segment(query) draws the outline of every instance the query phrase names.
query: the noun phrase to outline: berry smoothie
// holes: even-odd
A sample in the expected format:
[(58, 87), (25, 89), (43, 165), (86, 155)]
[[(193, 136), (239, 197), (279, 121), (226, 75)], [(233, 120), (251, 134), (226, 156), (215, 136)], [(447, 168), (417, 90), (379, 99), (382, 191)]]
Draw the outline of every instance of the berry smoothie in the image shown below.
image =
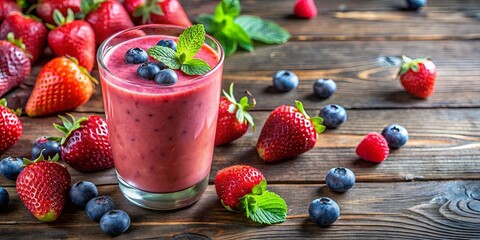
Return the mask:
[(106, 116), (115, 163), (115, 167), (120, 178), (132, 186), (146, 192), (165, 193), (180, 191), (190, 187), (204, 180), (209, 174), (212, 160), (221, 83), (223, 62), (215, 51), (205, 44), (195, 57), (203, 60), (212, 67), (212, 71), (202, 76), (190, 76), (176, 70), (178, 77), (178, 82), (170, 86), (161, 86), (150, 80), (143, 79), (137, 75), (136, 71), (139, 65), (125, 63), (124, 56), (128, 49), (135, 47), (140, 47), (146, 51), (162, 39), (172, 39), (176, 41), (177, 37), (172, 37), (157, 35), (150, 35), (127, 40), (107, 50), (103, 58), (104, 68), (100, 68), (100, 72)]

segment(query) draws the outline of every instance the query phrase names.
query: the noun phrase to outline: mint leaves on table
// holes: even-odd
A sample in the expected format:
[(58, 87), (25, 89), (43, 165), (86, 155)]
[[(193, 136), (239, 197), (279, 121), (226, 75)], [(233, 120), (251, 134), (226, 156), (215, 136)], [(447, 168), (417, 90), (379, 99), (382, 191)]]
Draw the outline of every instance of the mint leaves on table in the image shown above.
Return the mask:
[(162, 46), (154, 46), (148, 49), (148, 54), (153, 58), (163, 63), (168, 67), (172, 69), (179, 69), (187, 75), (202, 75), (210, 71), (211, 67), (201, 59), (195, 58), (194, 57), (201, 48), (205, 40), (205, 29), (203, 24), (197, 24), (188, 28), (179, 36), (176, 51), (170, 48)]
[(234, 54), (237, 50), (240, 47), (250, 52), (254, 50), (253, 44), (253, 40), (269, 44), (281, 44), (287, 42), (290, 36), (289, 32), (272, 21), (262, 19), (259, 17), (247, 15), (240, 15), (240, 11), (241, 9), (239, 0), (222, 0), (217, 6), (214, 14), (201, 14), (196, 17), (196, 21), (205, 25), (206, 32), (215, 37), (221, 44), (227, 56)]
[(288, 209), (286, 202), (277, 194), (266, 190), (267, 183), (264, 178), (259, 184), (252, 189), (252, 192), (246, 195), (240, 199), (240, 203), (239, 205), (245, 209), (247, 217), (258, 223), (265, 224), (271, 224), (283, 222), (286, 220)]

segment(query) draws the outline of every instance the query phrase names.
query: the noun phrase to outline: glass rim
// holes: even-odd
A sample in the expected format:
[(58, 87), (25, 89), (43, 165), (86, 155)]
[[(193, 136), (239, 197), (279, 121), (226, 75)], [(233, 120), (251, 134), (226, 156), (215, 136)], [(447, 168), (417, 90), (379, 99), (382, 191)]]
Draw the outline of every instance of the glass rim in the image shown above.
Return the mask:
[[(117, 80), (123, 84), (138, 86), (142, 86), (142, 84), (138, 84), (133, 82), (129, 82), (113, 73), (106, 65), (104, 61), (104, 55), (106, 48), (106, 46), (111, 40), (120, 35), (131, 31), (144, 29), (147, 28), (164, 28), (176, 30), (183, 30), (187, 29), (186, 27), (174, 25), (166, 24), (143, 24), (145, 25), (134, 26), (134, 27), (122, 30), (113, 34), (103, 41), (98, 48), (96, 55), (97, 61), (99, 65), (99, 73), (101, 76), (100, 66)], [(168, 85), (164, 86), (158, 85), (154, 88), (161, 89), (167, 89), (171, 88), (188, 86), (194, 84), (198, 83), (200, 79), (204, 79), (217, 72), (219, 68), (223, 65), (225, 57), (224, 51), (222, 46), (220, 42), (212, 36), (208, 34), (205, 34), (205, 38), (210, 40), (214, 42), (217, 46), (218, 50), (213, 49), (219, 56), (218, 62), (210, 71), (205, 74), (194, 77), (190, 79), (186, 82), (180, 84)], [(144, 86), (148, 88), (152, 86)], [(168, 36), (168, 34), (165, 35)]]

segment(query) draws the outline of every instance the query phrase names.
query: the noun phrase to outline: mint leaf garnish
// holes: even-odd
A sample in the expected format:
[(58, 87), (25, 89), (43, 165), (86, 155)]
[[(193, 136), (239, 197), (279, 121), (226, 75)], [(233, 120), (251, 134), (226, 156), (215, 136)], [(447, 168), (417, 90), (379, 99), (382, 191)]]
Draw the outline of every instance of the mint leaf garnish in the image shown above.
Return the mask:
[(201, 75), (210, 71), (211, 67), (201, 59), (195, 58), (194, 57), (201, 48), (205, 40), (205, 27), (201, 24), (197, 24), (188, 28), (179, 36), (176, 51), (170, 48), (161, 46), (154, 46), (148, 49), (148, 54), (153, 58), (163, 63), (168, 67), (172, 69), (179, 69), (188, 75)]
[(242, 15), (235, 19), (235, 23), (241, 26), (246, 33), (254, 40), (262, 42), (268, 44), (282, 44), (288, 41), (290, 35), (288, 31), (271, 21), (263, 19), (259, 17), (247, 15)]
[(196, 16), (195, 19), (196, 22), (204, 25), (205, 29), (205, 31), (210, 33), (213, 32), (214, 16), (213, 14), (200, 14)]
[(224, 15), (226, 15), (230, 16), (234, 18), (238, 16), (239, 16), (241, 8), (240, 6), (240, 2), (237, 0), (224, 0), (220, 3), (221, 5), (221, 9)]

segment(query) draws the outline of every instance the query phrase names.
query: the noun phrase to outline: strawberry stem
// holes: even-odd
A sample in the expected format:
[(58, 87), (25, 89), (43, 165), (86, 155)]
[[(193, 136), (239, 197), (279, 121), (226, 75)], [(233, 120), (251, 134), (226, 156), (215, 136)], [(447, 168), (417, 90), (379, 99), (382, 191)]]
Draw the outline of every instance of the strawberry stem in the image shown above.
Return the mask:
[(306, 112), (304, 108), (303, 103), (297, 100), (295, 101), (297, 110), (304, 115), (307, 120), (310, 120), (314, 127), (316, 132), (319, 134), (325, 131), (326, 127), (322, 124), (324, 119), (318, 116), (311, 118)]
[[(248, 124), (252, 126), (254, 132), (256, 128), (253, 118), (248, 112), (248, 110), (252, 109), (256, 105), (256, 101), (248, 91), (245, 92), (247, 96), (243, 96), (240, 100), (241, 101), (237, 102), (234, 95), (233, 90), (234, 83), (231, 83), (229, 89), (229, 93), (228, 93), (223, 90), (224, 97), (225, 96), (231, 103), (227, 111), (233, 114), (235, 112), (237, 120), (241, 123), (243, 123), (247, 120)], [(252, 98), (252, 103), (249, 103), (249, 97)]]
[(428, 57), (424, 58), (420, 58), (412, 59), (404, 55), (402, 57), (403, 63), (400, 68), (399, 72), (397, 73), (397, 77), (399, 77), (406, 73), (406, 72), (410, 70), (414, 72), (418, 72), (419, 70), (419, 64), (425, 62), (423, 61), (428, 60)]
[(21, 116), (22, 110), (21, 108), (18, 108), (14, 110), (15, 109), (8, 108), (7, 104), (7, 100), (5, 98), (1, 98), (3, 99), (0, 99), (0, 106), (2, 106), (8, 109), (14, 113), (15, 115), (20, 116)]
[(80, 128), (81, 126), (80, 124), (84, 121), (85, 121), (89, 118), (83, 117), (77, 120), (72, 114), (67, 113), (66, 115), (70, 117), (73, 121), (68, 120), (66, 117), (62, 116), (58, 116), (62, 121), (63, 126), (55, 123), (53, 123), (54, 128), (58, 130), (63, 133), (64, 133), (64, 137), (54, 137), (48, 138), (55, 141), (60, 142), (61, 145), (63, 145), (72, 132)]

